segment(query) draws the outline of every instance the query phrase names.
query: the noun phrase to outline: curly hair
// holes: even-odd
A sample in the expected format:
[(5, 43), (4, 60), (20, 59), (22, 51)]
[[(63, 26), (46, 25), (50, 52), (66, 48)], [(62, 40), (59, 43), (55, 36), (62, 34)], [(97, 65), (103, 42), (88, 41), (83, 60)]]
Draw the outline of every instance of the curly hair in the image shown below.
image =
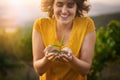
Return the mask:
[[(86, 0), (74, 0), (74, 1), (77, 5), (77, 7), (76, 16), (79, 17), (84, 15), (83, 11), (87, 12), (87, 14), (90, 9), (90, 5), (84, 3), (88, 1)], [(52, 17), (54, 13), (53, 12), (53, 8), (54, 0), (41, 0), (41, 9), (43, 12), (47, 12), (49, 17), (52, 18)]]

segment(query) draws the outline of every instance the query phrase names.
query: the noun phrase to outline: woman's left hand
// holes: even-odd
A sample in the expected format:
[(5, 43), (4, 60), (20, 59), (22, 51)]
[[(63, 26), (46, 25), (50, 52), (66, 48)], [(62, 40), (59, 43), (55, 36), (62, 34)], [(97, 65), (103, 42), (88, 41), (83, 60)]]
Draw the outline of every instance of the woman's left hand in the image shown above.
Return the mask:
[(66, 47), (61, 50), (62, 52), (59, 56), (59, 60), (63, 62), (67, 62), (71, 61), (73, 57), (73, 53), (71, 49), (67, 47)]

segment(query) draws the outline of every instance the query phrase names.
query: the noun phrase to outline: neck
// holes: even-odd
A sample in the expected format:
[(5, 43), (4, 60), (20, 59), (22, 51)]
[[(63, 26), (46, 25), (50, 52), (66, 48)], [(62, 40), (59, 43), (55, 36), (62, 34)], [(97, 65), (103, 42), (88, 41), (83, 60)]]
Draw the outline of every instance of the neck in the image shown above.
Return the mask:
[(60, 30), (68, 30), (72, 28), (73, 23), (67, 24), (61, 24), (57, 23), (57, 29)]

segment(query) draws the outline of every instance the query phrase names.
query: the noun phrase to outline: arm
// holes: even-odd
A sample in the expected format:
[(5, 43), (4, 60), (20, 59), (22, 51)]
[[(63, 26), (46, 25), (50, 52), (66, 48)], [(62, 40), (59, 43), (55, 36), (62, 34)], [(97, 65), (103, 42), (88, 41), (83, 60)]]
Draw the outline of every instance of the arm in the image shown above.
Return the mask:
[[(32, 38), (32, 42), (33, 56), (33, 64), (36, 71), (39, 75), (41, 75), (45, 72), (47, 71), (47, 70), (50, 66), (50, 61), (48, 61), (51, 59), (54, 57), (54, 54), (52, 53), (48, 55), (45, 55), (44, 52), (44, 48), (45, 48), (43, 43), (42, 40), (41, 36), (39, 32), (37, 30), (33, 29)], [(50, 59), (48, 60), (47, 58), (48, 58)]]
[(80, 73), (84, 75), (88, 73), (92, 63), (92, 61), (94, 54), (94, 50), (96, 38), (96, 32), (95, 31), (93, 32), (89, 33), (91, 34), (86, 35), (86, 36), (83, 42), (80, 53), (79, 59), (74, 56), (73, 57), (72, 61), (70, 61), (72, 65), (75, 65), (73, 67), (77, 69)]
[(92, 63), (92, 61), (94, 54), (94, 50), (96, 38), (96, 32), (94, 32), (96, 31), (92, 32), (87, 35), (86, 36), (84, 40), (80, 51), (80, 55), (79, 58), (75, 57), (76, 56), (69, 57), (65, 55), (63, 55), (63, 58), (67, 59), (73, 68), (74, 69), (80, 72), (80, 74), (85, 75), (88, 73)]

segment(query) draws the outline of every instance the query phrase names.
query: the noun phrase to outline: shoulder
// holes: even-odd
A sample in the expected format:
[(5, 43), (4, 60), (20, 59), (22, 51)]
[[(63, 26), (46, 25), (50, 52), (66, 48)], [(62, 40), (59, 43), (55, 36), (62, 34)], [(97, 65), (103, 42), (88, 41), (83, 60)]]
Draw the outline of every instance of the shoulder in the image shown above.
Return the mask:
[(76, 17), (74, 20), (75, 24), (83, 26), (87, 26), (86, 27), (92, 24), (93, 26), (94, 24), (94, 20), (93, 22), (92, 18), (88, 17)]
[(48, 24), (52, 23), (54, 19), (52, 18), (39, 18), (35, 20), (35, 24), (36, 23), (40, 25)]
[(40, 30), (47, 30), (45, 29), (49, 27), (48, 26), (52, 25), (53, 19), (51, 18), (39, 18), (35, 20), (33, 27), (34, 28), (40, 32), (42, 31)]
[(89, 23), (94, 23), (93, 19), (90, 17), (85, 17), (86, 21)]

